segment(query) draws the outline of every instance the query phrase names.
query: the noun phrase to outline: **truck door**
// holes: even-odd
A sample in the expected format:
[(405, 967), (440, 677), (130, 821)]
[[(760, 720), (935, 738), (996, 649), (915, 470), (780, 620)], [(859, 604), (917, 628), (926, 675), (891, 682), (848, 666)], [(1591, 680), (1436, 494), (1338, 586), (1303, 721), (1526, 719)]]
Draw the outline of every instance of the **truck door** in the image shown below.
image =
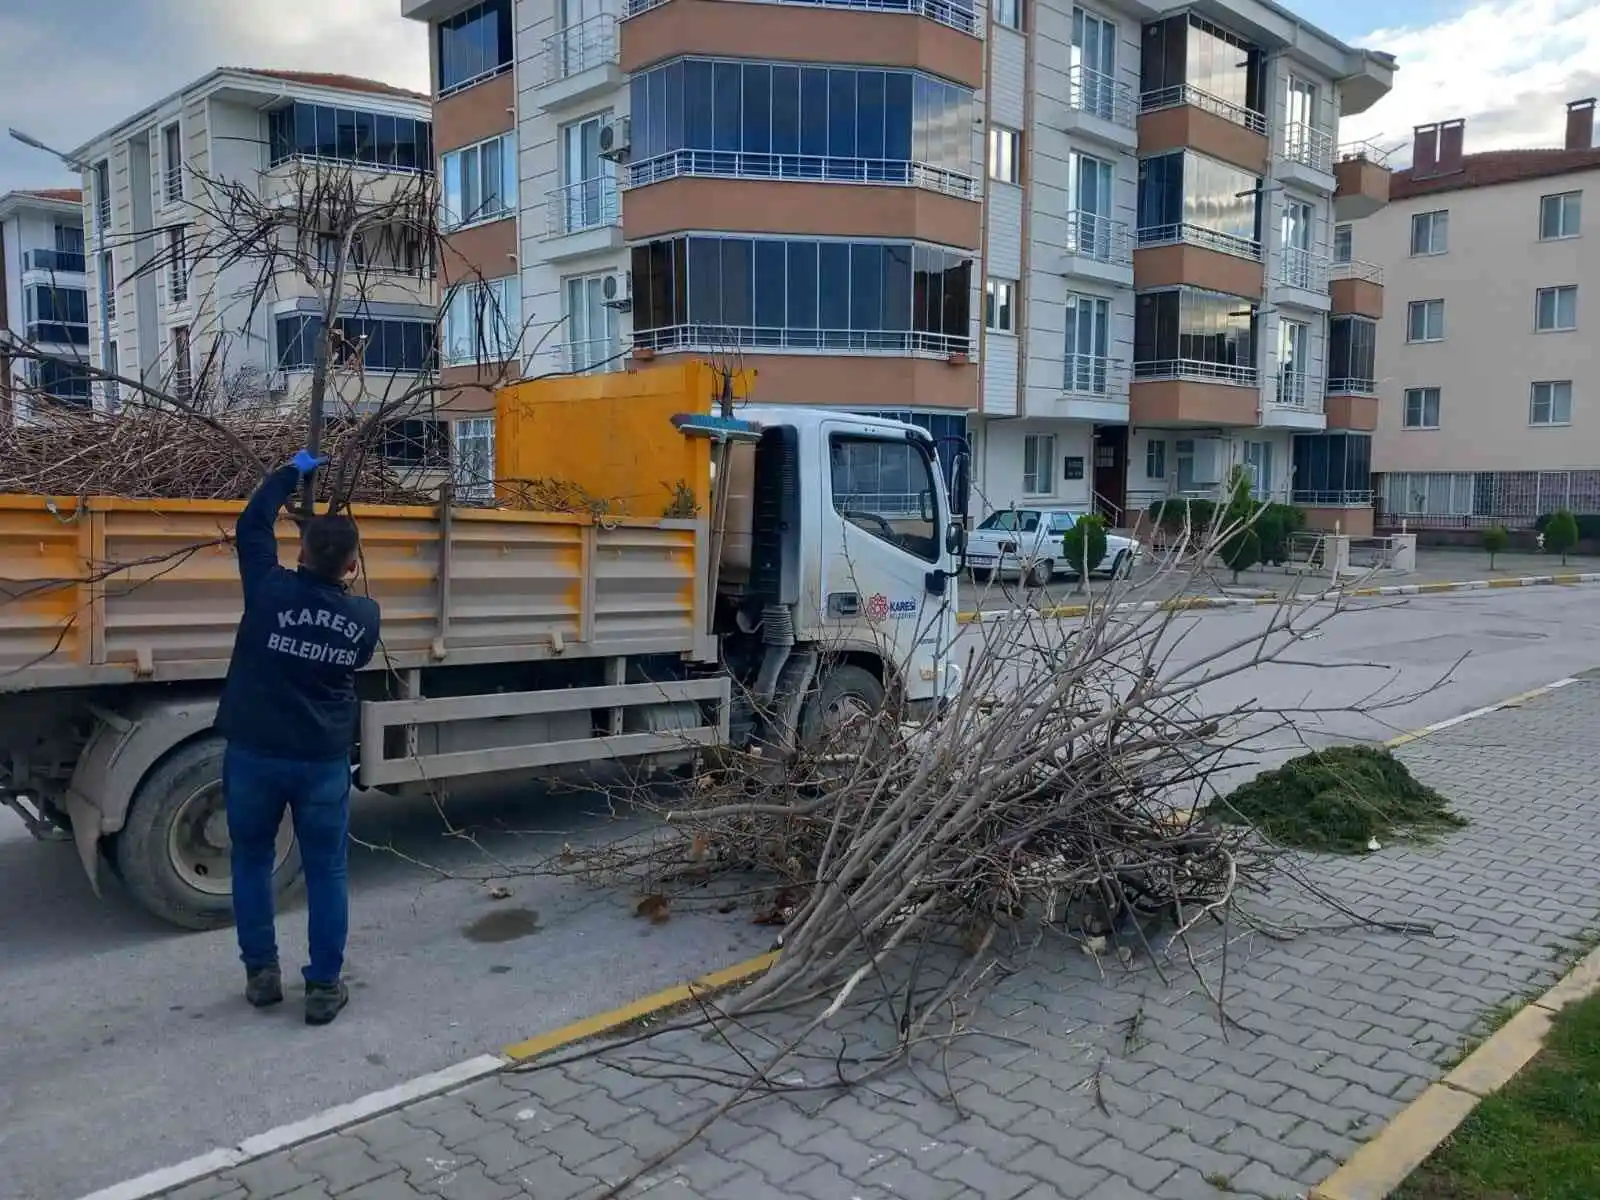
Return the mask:
[(828, 464), (827, 487), (820, 489), (818, 518), (824, 629), (834, 642), (862, 649), (874, 649), (896, 667), (911, 702), (933, 699), (947, 692), (945, 666), (955, 630), (956, 580), (930, 581), (930, 574), (953, 565), (944, 545), (950, 514), (930, 441), (915, 432), (904, 433), (842, 418), (822, 423), (823, 450)]

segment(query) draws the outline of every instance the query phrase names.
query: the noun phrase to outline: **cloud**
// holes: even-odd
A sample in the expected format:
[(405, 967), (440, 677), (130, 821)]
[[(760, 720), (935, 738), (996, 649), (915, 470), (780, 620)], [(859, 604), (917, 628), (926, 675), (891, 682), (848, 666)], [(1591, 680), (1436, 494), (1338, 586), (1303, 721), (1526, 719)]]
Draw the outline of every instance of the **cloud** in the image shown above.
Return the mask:
[(1399, 61), (1393, 91), (1368, 112), (1341, 122), (1341, 141), (1367, 140), (1383, 148), (1402, 147), (1398, 159), (1408, 163), (1413, 126), (1457, 118), (1466, 118), (1466, 152), (1563, 144), (1566, 101), (1600, 94), (1600, 5), (1591, 0), (1492, 0), (1431, 24), (1378, 30), (1357, 40), (1357, 44), (1394, 54)]
[[(0, 0), (0, 128), (17, 126), (60, 150), (71, 150), (131, 114), (221, 66), (247, 66), (343, 72), (371, 77), (424, 92), (428, 90), (427, 26), (400, 18), (398, 0), (171, 0), (63, 0), (16, 4)], [(77, 179), (49, 156), (0, 136), (0, 193), (21, 187), (73, 185)]]

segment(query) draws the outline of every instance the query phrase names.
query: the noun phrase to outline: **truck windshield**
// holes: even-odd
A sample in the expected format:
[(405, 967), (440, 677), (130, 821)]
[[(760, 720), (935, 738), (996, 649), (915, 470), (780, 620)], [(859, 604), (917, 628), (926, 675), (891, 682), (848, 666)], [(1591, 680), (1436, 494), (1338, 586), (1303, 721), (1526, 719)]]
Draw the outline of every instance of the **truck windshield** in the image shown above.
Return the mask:
[(933, 457), (929, 448), (920, 442), (835, 433), (830, 438), (831, 480), (834, 506), (841, 516), (873, 536), (897, 546), (929, 562), (938, 562), (943, 552)]
[(984, 530), (996, 530), (1006, 532), (1036, 532), (1042, 514), (1033, 510), (1002, 510), (992, 514), (981, 523), (978, 528)]

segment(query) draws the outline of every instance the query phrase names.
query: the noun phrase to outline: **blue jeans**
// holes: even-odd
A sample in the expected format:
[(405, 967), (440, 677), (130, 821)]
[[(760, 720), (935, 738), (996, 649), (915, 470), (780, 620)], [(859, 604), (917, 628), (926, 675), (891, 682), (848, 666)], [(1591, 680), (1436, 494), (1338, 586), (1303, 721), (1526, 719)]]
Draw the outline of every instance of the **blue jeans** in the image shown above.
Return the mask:
[(308, 905), (309, 965), (302, 972), (307, 982), (332, 984), (340, 979), (348, 930), (347, 842), (349, 814), (350, 766), (346, 760), (312, 762), (265, 757), (230, 742), (225, 751), (223, 780), (231, 845), (232, 889), (237, 937), (244, 966), (251, 971), (278, 964), (272, 874), (276, 856), (275, 841), (285, 810), (290, 811), (303, 865)]

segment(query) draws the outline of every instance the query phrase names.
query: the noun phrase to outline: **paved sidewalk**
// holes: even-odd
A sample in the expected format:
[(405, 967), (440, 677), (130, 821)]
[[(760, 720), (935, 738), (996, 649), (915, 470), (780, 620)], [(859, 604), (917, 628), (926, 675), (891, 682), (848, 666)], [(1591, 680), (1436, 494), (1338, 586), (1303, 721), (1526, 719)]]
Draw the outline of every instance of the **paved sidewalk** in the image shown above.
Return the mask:
[[(996, 1200), (1299, 1197), (1446, 1069), (1442, 1063), (1495, 1006), (1558, 977), (1560, 952), (1600, 919), (1600, 740), (1600, 680), (1587, 679), (1411, 742), (1397, 752), (1420, 776), (1446, 793), (1473, 824), (1429, 848), (1389, 848), (1368, 857), (1317, 861), (1309, 877), (1358, 913), (1441, 925), (1433, 938), (1360, 931), (1302, 890), (1286, 885), (1253, 905), (1258, 914), (1320, 926), (1288, 942), (1235, 927), (1227, 959), (1228, 1010), (1243, 1028), (1222, 1029), (1214, 1006), (1180, 962), (1169, 966), (1170, 987), (1151, 970), (1099, 964), (1064, 940), (1016, 956), (1015, 970), (988, 993), (971, 1024), (985, 1032), (875, 1084), (835, 1098), (820, 1090), (744, 1105), (647, 1180), (646, 1195), (735, 1200)], [(430, 1195), (475, 1200), (587, 1198), (672, 1144), (727, 1092), (689, 1075), (739, 1063), (728, 1046), (677, 1033), (596, 1059), (496, 1076), (167, 1193), (183, 1200), (407, 1200)], [(839, 1040), (789, 1073), (818, 1086), (863, 1045)], [(746, 1040), (781, 1039), (792, 1023), (768, 1017)], [(890, 1024), (881, 1013), (850, 1029), (855, 1037)], [(1221, 971), (1216, 943), (1203, 964), (1212, 982)]]

